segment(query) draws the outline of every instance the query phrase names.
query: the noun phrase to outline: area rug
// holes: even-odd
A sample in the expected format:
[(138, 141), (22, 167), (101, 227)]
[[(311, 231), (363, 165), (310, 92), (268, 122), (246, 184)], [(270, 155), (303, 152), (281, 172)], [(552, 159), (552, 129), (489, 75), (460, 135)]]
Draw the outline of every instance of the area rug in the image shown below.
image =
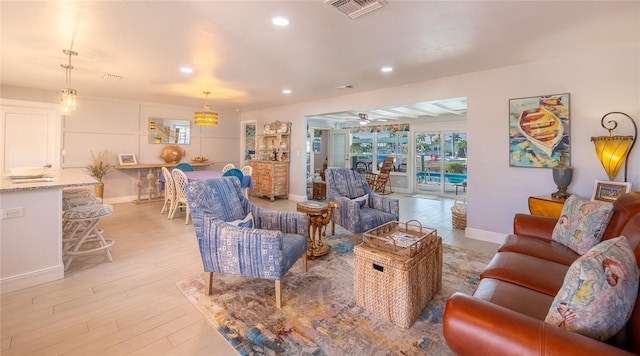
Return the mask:
[(399, 327), (356, 305), (354, 301), (353, 252), (352, 235), (344, 229), (336, 231), (336, 237), (328, 236), (324, 240), (333, 250), (327, 255), (308, 262), (308, 272), (302, 273), (298, 262), (292, 267), (282, 280), (283, 298), (281, 310), (275, 307), (275, 289), (273, 281), (237, 276), (214, 274), (212, 296), (204, 296), (204, 279), (202, 274), (177, 282), (177, 286), (241, 355), (447, 355), (452, 353), (448, 348), (442, 334), (442, 319), (446, 300), (455, 291), (471, 294), (479, 281), (479, 273), (488, 263), (489, 257), (448, 245), (443, 245), (443, 262), (442, 289), (424, 309), (416, 322), (408, 329)]

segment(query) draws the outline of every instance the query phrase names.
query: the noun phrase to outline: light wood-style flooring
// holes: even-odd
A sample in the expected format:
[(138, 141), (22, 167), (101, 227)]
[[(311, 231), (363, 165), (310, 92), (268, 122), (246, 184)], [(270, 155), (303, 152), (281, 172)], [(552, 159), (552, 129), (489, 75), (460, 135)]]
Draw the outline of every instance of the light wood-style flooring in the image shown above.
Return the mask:
[[(184, 225), (184, 213), (177, 213), (173, 220), (167, 220), (166, 213), (160, 216), (161, 202), (136, 205), (132, 203), (115, 204), (113, 215), (100, 221), (106, 237), (115, 239), (113, 262), (104, 262), (103, 256), (76, 258), (63, 280), (0, 295), (1, 355), (232, 355), (237, 353), (176, 288), (175, 282), (202, 272), (202, 266), (192, 224)], [(400, 194), (393, 194), (400, 202), (400, 221), (416, 219), (426, 226), (437, 228), (445, 243), (492, 255), (499, 248), (495, 244), (464, 238), (462, 230), (452, 229), (450, 209), (454, 200)], [(252, 201), (261, 206), (282, 210), (295, 211), (295, 202), (281, 199), (274, 201), (251, 197)], [(319, 259), (308, 263), (323, 263)]]

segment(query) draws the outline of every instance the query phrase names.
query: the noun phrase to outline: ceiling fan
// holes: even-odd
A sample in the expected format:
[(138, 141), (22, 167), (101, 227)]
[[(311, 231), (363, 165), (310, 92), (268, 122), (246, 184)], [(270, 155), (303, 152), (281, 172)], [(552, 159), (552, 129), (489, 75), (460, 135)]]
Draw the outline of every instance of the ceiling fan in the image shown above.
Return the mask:
[(370, 119), (366, 113), (360, 113), (358, 114), (359, 120), (360, 125), (366, 125), (374, 121), (384, 122), (388, 121), (385, 119)]

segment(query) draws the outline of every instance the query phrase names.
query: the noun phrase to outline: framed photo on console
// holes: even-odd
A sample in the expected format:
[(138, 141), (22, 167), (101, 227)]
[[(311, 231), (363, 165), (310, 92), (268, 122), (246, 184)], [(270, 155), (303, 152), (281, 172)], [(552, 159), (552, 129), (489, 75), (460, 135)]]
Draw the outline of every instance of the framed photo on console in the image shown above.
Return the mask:
[(131, 153), (126, 153), (124, 154), (118, 154), (119, 162), (120, 165), (135, 165), (138, 163), (137, 162), (135, 154)]
[(594, 183), (594, 188), (592, 198), (592, 200), (604, 201), (609, 202), (614, 202), (617, 198), (626, 193), (630, 191), (631, 187), (631, 182), (624, 182), (602, 181), (596, 180)]

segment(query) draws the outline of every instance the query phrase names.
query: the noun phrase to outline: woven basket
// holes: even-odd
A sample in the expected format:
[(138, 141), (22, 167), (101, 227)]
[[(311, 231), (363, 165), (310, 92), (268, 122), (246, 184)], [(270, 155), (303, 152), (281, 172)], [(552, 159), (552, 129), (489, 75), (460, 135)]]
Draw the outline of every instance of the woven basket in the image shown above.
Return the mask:
[(415, 256), (409, 258), (361, 244), (354, 247), (354, 291), (356, 304), (387, 320), (401, 327), (406, 328), (410, 327), (433, 297), (442, 288), (442, 240), (438, 235), (427, 236), (426, 248), (421, 249)]
[(462, 202), (458, 202), (456, 201), (451, 209), (452, 213), (452, 227), (456, 229), (465, 229), (467, 226), (466, 203)]

